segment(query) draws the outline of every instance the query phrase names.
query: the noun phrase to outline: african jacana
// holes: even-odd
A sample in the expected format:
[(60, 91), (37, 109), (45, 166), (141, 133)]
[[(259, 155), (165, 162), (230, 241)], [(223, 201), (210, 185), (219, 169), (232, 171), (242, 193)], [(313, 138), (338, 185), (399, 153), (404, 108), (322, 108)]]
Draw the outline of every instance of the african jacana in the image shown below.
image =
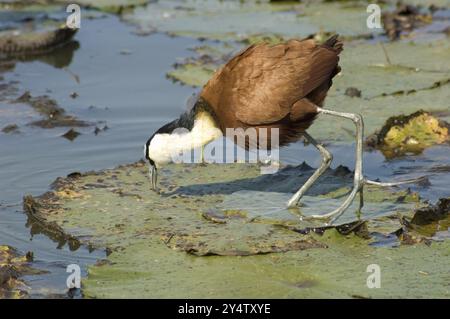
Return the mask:
[[(350, 119), (356, 126), (356, 161), (354, 175), (354, 185), (351, 192), (339, 208), (327, 214), (311, 216), (326, 219), (331, 218), (336, 219), (347, 209), (359, 192), (361, 197), (360, 206), (362, 206), (362, 193), (364, 181), (362, 170), (363, 132), (363, 120), (359, 114), (343, 113), (321, 108), (334, 76), (340, 72), (339, 55), (344, 45), (338, 40), (338, 36), (334, 35), (321, 45), (316, 44), (314, 40), (291, 40), (277, 45), (259, 44), (250, 46), (239, 53), (215, 73), (202, 90), (193, 108), (180, 116), (180, 118), (161, 127), (148, 140), (145, 146), (145, 156), (150, 164), (149, 172), (153, 189), (156, 189), (157, 175), (157, 167), (170, 161), (173, 153), (202, 146), (225, 134), (226, 128), (255, 128), (258, 133), (261, 128), (279, 128), (279, 147), (297, 141), (302, 136), (319, 150), (323, 160), (320, 166), (301, 188), (291, 198), (288, 203), (289, 208), (296, 206), (303, 195), (330, 165), (332, 160), (332, 154), (309, 135), (306, 131), (319, 113)], [(184, 134), (173, 132), (180, 127), (190, 130)]]

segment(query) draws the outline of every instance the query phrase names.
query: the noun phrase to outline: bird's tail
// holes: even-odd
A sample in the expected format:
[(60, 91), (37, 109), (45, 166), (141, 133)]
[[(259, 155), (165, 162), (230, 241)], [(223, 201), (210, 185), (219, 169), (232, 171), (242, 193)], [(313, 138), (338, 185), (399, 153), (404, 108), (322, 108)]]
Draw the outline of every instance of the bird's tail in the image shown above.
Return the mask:
[(335, 34), (323, 43), (323, 47), (324, 46), (333, 50), (338, 54), (343, 50), (343, 43), (338, 39), (339, 35), (337, 34)]

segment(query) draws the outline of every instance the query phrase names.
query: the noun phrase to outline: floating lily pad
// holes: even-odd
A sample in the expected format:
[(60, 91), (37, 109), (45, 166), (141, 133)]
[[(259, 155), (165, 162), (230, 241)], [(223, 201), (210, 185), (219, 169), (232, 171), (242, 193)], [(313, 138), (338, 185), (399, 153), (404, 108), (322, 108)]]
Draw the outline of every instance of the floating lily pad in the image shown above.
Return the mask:
[(245, 41), (253, 36), (290, 38), (297, 37), (304, 37), (321, 32), (323, 30), (337, 32), (345, 36), (355, 36), (372, 33), (367, 29), (365, 21), (367, 17), (365, 6), (361, 5), (350, 6), (339, 3), (333, 3), (327, 4), (317, 3), (309, 5), (292, 2), (282, 3), (271, 3), (267, 1), (175, 1), (167, 1), (151, 2), (145, 7), (141, 7), (127, 13), (122, 16), (124, 20), (136, 25), (140, 29), (156, 29), (169, 34), (226, 41), (235, 40)]
[(394, 94), (399, 95), (403, 93), (407, 94), (409, 90), (418, 91), (432, 87), (435, 82), (444, 81), (450, 78), (450, 68), (443, 68), (450, 56), (450, 47), (448, 41), (436, 41), (432, 44), (426, 44), (410, 42), (400, 42), (384, 44), (384, 48), (379, 44), (359, 44), (345, 43), (340, 62), (342, 69), (340, 76), (334, 82), (334, 87), (344, 92), (347, 87), (355, 86), (362, 91), (362, 97), (369, 99)]
[[(25, 10), (29, 12), (36, 11), (53, 11), (60, 10), (62, 6), (66, 6), (75, 2), (74, 1), (66, 0), (33, 0), (29, 1), (11, 0), (0, 0), (0, 8), (3, 8), (11, 10)], [(150, 1), (148, 0), (79, 0), (75, 3), (86, 8), (91, 8), (112, 13), (120, 13), (124, 9), (134, 8), (135, 6), (144, 5)]]
[[(108, 262), (90, 267), (88, 277), (83, 283), (84, 294), (89, 297), (175, 297), (240, 296), (244, 297), (296, 296), (350, 296), (354, 293), (372, 296), (405, 296), (405, 285), (410, 285), (415, 276), (393, 266), (404, 259), (409, 270), (416, 274), (420, 267), (433, 275), (426, 279), (426, 285), (414, 284), (407, 296), (429, 294), (425, 287), (429, 284), (437, 284), (432, 293), (445, 297), (445, 290), (437, 279), (445, 267), (447, 242), (432, 242), (431, 247), (421, 243), (415, 249), (405, 250), (412, 246), (402, 245), (395, 251), (370, 245), (379, 241), (379, 236), (391, 236), (399, 242), (394, 232), (402, 228), (401, 217), (413, 218), (414, 208), (423, 206), (416, 194), (375, 187), (366, 187), (366, 211), (363, 207), (362, 221), (351, 207), (336, 235), (333, 227), (300, 219), (302, 209), (289, 211), (283, 208), (286, 198), (313, 173), (307, 165), (283, 168), (275, 175), (260, 175), (260, 166), (248, 164), (170, 165), (160, 171), (160, 191), (156, 193), (150, 190), (146, 165), (141, 162), (135, 164), (120, 166), (114, 169), (83, 174), (77, 173), (57, 180), (53, 185), (53, 190), (38, 198), (25, 197), (25, 208), (32, 223), (36, 223), (60, 236), (99, 248), (107, 246)], [(337, 169), (327, 171), (325, 175), (310, 191), (304, 202), (311, 212), (324, 213), (342, 201), (351, 184), (353, 174)], [(390, 279), (383, 294), (365, 289), (366, 265), (375, 262), (383, 264)], [(302, 282), (316, 282), (307, 291), (299, 288)], [(355, 286), (346, 283), (346, 274), (360, 274), (351, 281)], [(418, 261), (414, 258), (433, 258), (433, 263)], [(335, 277), (330, 282), (330, 270)], [(272, 203), (261, 201), (264, 197)], [(271, 206), (279, 210), (276, 214)], [(216, 285), (225, 281), (227, 285)]]
[(213, 65), (203, 65), (199, 66), (198, 64), (190, 63), (186, 63), (179, 66), (174, 70), (168, 72), (167, 76), (175, 82), (180, 82), (180, 83), (195, 87), (199, 85), (199, 83), (205, 83), (211, 78), (217, 68)]
[[(106, 12), (115, 13), (119, 13), (126, 9), (130, 9), (136, 6), (146, 5), (150, 0), (80, 0), (75, 3), (81, 6), (93, 8)], [(67, 3), (67, 4), (74, 3), (69, 0), (57, 0), (60, 2)]]

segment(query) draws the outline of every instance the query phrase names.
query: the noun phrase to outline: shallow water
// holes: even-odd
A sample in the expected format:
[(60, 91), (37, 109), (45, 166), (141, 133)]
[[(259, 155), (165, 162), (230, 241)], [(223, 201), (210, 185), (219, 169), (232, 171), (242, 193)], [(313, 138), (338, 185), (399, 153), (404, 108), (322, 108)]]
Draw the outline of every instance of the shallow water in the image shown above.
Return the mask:
[[(133, 34), (133, 28), (122, 24), (116, 17), (108, 16), (100, 19), (86, 20), (75, 38), (80, 44), (73, 46), (73, 59), (67, 62), (66, 69), (53, 66), (58, 57), (18, 63), (13, 71), (4, 74), (5, 81), (19, 80), (19, 94), (29, 89), (33, 96), (46, 94), (57, 100), (60, 106), (81, 119), (93, 122), (105, 121), (109, 129), (94, 135), (94, 127), (76, 129), (83, 134), (71, 142), (61, 137), (69, 128), (43, 129), (25, 126), (34, 115), (25, 106), (0, 104), (0, 111), (9, 112), (8, 120), (0, 119), (0, 128), (13, 122), (20, 125), (21, 134), (0, 134), (1, 155), (0, 164), (0, 243), (13, 246), (24, 252), (33, 250), (36, 261), (35, 267), (51, 271), (48, 275), (27, 277), (34, 297), (65, 293), (66, 266), (75, 262), (84, 268), (105, 255), (100, 251), (91, 252), (82, 247), (72, 252), (67, 246), (61, 247), (46, 235), (38, 233), (31, 234), (26, 215), (22, 214), (21, 201), (24, 194), (38, 195), (46, 191), (55, 178), (76, 171), (98, 170), (142, 159), (142, 145), (155, 129), (176, 116), (183, 110), (186, 100), (194, 90), (171, 82), (165, 75), (177, 58), (191, 56), (188, 48), (202, 43), (192, 38), (172, 37), (161, 34), (142, 37)], [(365, 153), (365, 174), (372, 179), (389, 180), (429, 175), (431, 187), (411, 187), (433, 202), (440, 197), (448, 196), (448, 185), (450, 181), (450, 149), (446, 146), (438, 146), (427, 150), (421, 155), (386, 161), (380, 152)], [(304, 161), (315, 168), (320, 162), (319, 153), (312, 147), (297, 143), (281, 152), (281, 162), (291, 164), (298, 164)], [(327, 145), (335, 156), (333, 167), (340, 165), (353, 166), (354, 156), (352, 145), (342, 144)], [(74, 91), (80, 95), (75, 99), (68, 96)], [(75, 81), (73, 74), (79, 76), (80, 84)]]
[[(14, 246), (23, 252), (33, 250), (37, 267), (50, 270), (50, 275), (28, 278), (35, 294), (44, 293), (65, 293), (66, 265), (76, 263), (84, 266), (104, 256), (103, 252), (90, 253), (83, 247), (73, 253), (66, 247), (57, 250), (57, 243), (40, 234), (30, 235), (26, 216), (22, 212), (22, 196), (27, 193), (37, 195), (44, 192), (55, 178), (72, 172), (106, 168), (137, 160), (142, 156), (142, 146), (150, 134), (161, 124), (180, 113), (192, 89), (174, 85), (165, 78), (165, 73), (178, 56), (188, 55), (186, 48), (195, 40), (156, 35), (144, 38), (133, 35), (130, 28), (120, 23), (116, 17), (109, 16), (105, 19), (86, 20), (76, 38), (82, 45), (75, 51), (68, 69), (80, 77), (80, 84), (76, 83), (71, 75), (66, 71), (38, 61), (17, 64), (13, 72), (4, 74), (5, 81), (20, 80), (20, 93), (29, 90), (33, 96), (48, 94), (70, 113), (89, 121), (105, 121), (110, 129), (95, 136), (92, 127), (80, 129), (81, 134), (73, 143), (61, 137), (69, 128), (45, 129), (29, 127), (20, 124), (24, 122), (23, 113), (11, 115), (1, 126), (18, 122), (21, 134), (0, 134), (1, 155), (0, 160), (0, 243)], [(17, 109), (18, 105), (0, 105), (0, 110)], [(68, 97), (74, 90), (80, 96), (75, 99)], [(131, 55), (121, 55), (121, 50), (132, 50)]]

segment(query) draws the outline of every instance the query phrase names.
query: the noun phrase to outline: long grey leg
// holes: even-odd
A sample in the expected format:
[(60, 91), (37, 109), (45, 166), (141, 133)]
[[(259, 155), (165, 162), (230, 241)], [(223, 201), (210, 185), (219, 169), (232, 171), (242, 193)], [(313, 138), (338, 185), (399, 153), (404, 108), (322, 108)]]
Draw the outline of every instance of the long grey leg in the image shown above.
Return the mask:
[(362, 191), (364, 183), (364, 179), (362, 171), (363, 139), (364, 124), (361, 115), (357, 114), (349, 113), (345, 113), (322, 109), (323, 108), (318, 108), (318, 112), (321, 113), (344, 118), (351, 119), (354, 123), (356, 127), (356, 159), (354, 175), (354, 184), (353, 188), (351, 192), (340, 207), (329, 213), (322, 215), (315, 215), (309, 216), (313, 218), (324, 219), (331, 219), (330, 223), (331, 223), (341, 216), (345, 211), (351, 204), (358, 193), (358, 192)]
[(366, 179), (364, 180), (365, 184), (373, 185), (378, 186), (384, 187), (399, 186), (401, 185), (415, 183), (423, 181), (427, 179), (427, 177), (425, 176), (421, 176), (421, 177), (394, 182), (379, 182)]
[(313, 184), (329, 167), (332, 161), (333, 157), (331, 153), (325, 148), (320, 144), (305, 131), (303, 134), (307, 141), (316, 147), (320, 152), (322, 157), (322, 161), (320, 166), (314, 173), (302, 186), (291, 198), (288, 202), (288, 208), (292, 208), (295, 207), (306, 192)]

